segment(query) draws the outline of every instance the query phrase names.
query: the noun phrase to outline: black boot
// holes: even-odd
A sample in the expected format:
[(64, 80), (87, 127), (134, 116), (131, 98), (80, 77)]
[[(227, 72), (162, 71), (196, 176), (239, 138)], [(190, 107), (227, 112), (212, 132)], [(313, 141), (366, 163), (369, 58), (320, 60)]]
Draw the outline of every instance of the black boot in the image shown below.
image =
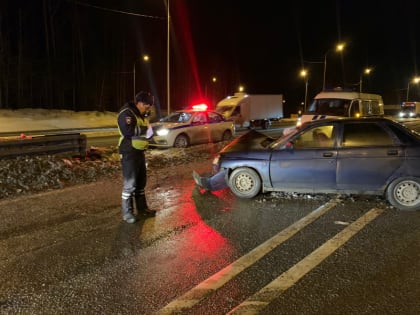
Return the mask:
[(156, 211), (151, 209), (147, 206), (147, 203), (146, 198), (144, 192), (143, 193), (139, 193), (135, 195), (135, 199), (137, 211), (139, 215), (141, 214), (149, 216), (154, 216), (156, 213)]
[(133, 214), (133, 202), (132, 198), (128, 198), (130, 199), (122, 199), (122, 212), (123, 220), (127, 222), (128, 223), (135, 223), (136, 221), (136, 219), (134, 215)]

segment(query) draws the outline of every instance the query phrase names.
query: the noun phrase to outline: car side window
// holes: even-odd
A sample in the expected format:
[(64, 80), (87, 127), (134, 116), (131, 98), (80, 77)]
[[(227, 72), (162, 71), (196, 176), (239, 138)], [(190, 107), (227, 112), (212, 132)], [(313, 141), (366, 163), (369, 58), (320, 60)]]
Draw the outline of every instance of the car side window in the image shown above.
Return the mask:
[(393, 143), (392, 137), (388, 133), (387, 131), (378, 124), (374, 123), (358, 123), (356, 124), (348, 123), (343, 125), (343, 139), (342, 144), (344, 147), (359, 146), (377, 146), (392, 145)]
[(207, 123), (206, 122), (206, 118), (204, 114), (205, 113), (199, 113), (194, 117), (193, 122), (203, 124)]
[(412, 138), (408, 135), (398, 128), (392, 125), (389, 125), (389, 127), (396, 136), (401, 143), (408, 145), (414, 143), (413, 138)]
[(208, 113), (209, 123), (215, 123), (220, 122), (222, 121), (222, 117), (219, 115), (215, 113), (211, 112)]
[(323, 126), (318, 126), (314, 128), (309, 129), (301, 134), (293, 140), (293, 144), (294, 148), (332, 148), (334, 145), (334, 134), (335, 134), (333, 125), (325, 125)]
[(180, 114), (178, 121), (181, 122), (185, 122), (189, 120), (191, 116), (190, 114), (184, 112)]

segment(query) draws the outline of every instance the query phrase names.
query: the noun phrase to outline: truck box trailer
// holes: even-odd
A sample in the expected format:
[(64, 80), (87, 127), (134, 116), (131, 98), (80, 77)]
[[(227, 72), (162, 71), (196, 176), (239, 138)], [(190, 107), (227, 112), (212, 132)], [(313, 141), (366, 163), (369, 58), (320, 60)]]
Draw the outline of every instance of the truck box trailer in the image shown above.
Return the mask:
[(278, 120), (283, 118), (283, 94), (252, 94), (250, 95), (239, 91), (232, 96), (229, 96), (218, 102), (215, 110), (223, 115), (228, 119), (232, 119), (234, 121), (237, 128), (251, 128), (260, 127), (264, 129), (268, 128), (273, 120)]

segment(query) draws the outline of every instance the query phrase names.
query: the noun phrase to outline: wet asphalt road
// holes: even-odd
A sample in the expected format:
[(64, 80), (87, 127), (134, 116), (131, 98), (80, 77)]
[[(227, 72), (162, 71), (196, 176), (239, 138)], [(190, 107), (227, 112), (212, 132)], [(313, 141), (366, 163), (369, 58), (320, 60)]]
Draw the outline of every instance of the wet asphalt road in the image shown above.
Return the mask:
[(108, 180), (20, 198), (0, 201), (0, 314), (259, 314), (417, 314), (420, 307), (420, 212), (401, 212), (389, 207), (381, 198), (369, 197), (338, 198), (334, 196), (263, 195), (251, 200), (239, 200), (228, 190), (210, 193), (195, 187), (191, 171), (208, 172), (210, 160), (198, 160), (190, 165), (150, 171), (147, 189), (150, 205), (159, 211), (155, 218), (145, 218), (133, 225), (122, 222), (120, 216), (121, 177), (117, 176)]

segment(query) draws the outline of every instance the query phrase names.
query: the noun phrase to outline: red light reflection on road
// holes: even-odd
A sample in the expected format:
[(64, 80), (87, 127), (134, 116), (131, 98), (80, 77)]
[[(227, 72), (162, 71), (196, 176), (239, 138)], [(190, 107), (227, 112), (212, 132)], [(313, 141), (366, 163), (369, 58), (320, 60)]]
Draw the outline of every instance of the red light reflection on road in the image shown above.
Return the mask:
[[(171, 246), (171, 256), (179, 257), (181, 266), (174, 262), (172, 262), (180, 268), (175, 274), (183, 274), (196, 275), (199, 279), (203, 270), (215, 272), (231, 263), (232, 256), (234, 256), (234, 251), (228, 239), (223, 236), (215, 227), (211, 226), (213, 219), (226, 209), (230, 209), (231, 204), (229, 191), (207, 192), (202, 192), (195, 184), (194, 180), (188, 179), (178, 181), (178, 185), (171, 190), (165, 192), (165, 205), (169, 200), (170, 206), (157, 215), (153, 228), (157, 233), (161, 229), (177, 230), (180, 232)], [(153, 227), (146, 225), (143, 228), (143, 233)], [(208, 265), (204, 269), (203, 265)]]
[[(205, 278), (223, 268), (231, 263), (233, 249), (228, 239), (208, 224), (205, 221), (197, 211), (194, 204), (190, 203), (187, 208), (185, 203), (181, 209), (184, 218), (188, 217), (188, 221), (195, 221), (194, 225), (185, 230), (177, 243), (175, 248), (177, 257), (182, 257), (182, 266), (179, 266), (178, 274), (182, 270), (181, 274), (188, 275), (191, 277), (199, 279), (203, 277)], [(204, 271), (210, 274), (203, 274)]]

